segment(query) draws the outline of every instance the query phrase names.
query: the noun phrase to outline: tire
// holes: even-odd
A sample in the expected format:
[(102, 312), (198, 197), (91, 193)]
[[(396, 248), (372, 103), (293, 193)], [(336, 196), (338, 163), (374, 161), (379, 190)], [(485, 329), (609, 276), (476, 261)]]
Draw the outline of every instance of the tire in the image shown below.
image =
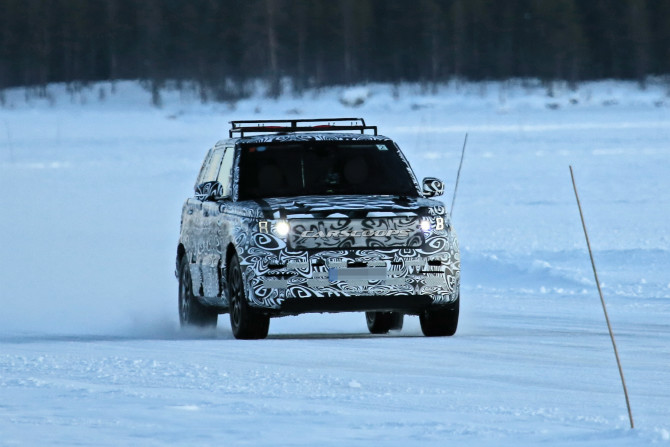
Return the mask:
[(392, 330), (402, 330), (404, 315), (397, 312), (366, 312), (366, 320), (369, 332), (373, 334), (385, 334)]
[(179, 275), (178, 305), (180, 325), (183, 327), (189, 327), (212, 328), (216, 327), (218, 318), (218, 312), (211, 308), (202, 305), (195, 296), (193, 292), (191, 276), (188, 259), (185, 255), (180, 262)]
[(420, 316), (420, 323), (422, 331), (425, 336), (451, 336), (455, 334), (458, 326), (460, 299), (459, 297), (451, 307), (445, 308), (438, 308), (427, 310), (422, 314)]
[(230, 306), (230, 317), (231, 327), (234, 337), (238, 339), (264, 339), (268, 336), (270, 318), (249, 306), (244, 290), (241, 268), (237, 256), (233, 255), (229, 263), (227, 279), (228, 294)]

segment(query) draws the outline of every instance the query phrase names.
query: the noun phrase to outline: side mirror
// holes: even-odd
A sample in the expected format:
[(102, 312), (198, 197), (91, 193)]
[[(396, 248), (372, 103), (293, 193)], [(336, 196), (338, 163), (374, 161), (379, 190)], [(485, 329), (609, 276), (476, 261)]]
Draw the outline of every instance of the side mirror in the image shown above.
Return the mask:
[(195, 189), (195, 198), (201, 201), (215, 201), (221, 199), (223, 196), (223, 186), (217, 181), (209, 181), (198, 185)]
[(427, 177), (423, 179), (422, 190), (424, 197), (433, 197), (440, 196), (444, 194), (444, 183), (439, 179), (431, 177)]

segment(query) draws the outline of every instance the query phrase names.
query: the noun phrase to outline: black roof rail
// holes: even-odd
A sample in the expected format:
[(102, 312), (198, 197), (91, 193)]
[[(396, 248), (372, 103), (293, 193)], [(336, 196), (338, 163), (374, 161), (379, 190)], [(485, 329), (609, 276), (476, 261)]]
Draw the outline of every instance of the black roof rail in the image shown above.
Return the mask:
[(228, 137), (232, 138), (234, 134), (239, 134), (240, 137), (244, 137), (246, 133), (265, 133), (306, 132), (341, 131), (360, 131), (362, 135), (367, 130), (372, 130), (377, 136), (377, 126), (367, 126), (363, 118), (320, 118), (316, 119), (295, 119), (273, 120), (238, 120), (230, 122), (231, 126)]

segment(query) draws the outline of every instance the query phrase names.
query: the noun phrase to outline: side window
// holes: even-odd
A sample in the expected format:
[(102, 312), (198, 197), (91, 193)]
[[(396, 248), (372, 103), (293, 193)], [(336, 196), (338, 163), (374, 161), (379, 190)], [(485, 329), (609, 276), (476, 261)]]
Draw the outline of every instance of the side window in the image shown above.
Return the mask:
[(208, 166), (212, 155), (213, 150), (209, 150), (206, 155), (201, 166), (199, 173), (197, 177), (195, 187), (196, 187), (204, 182), (203, 178), (204, 178), (207, 166)]
[(234, 147), (226, 147), (225, 152), (223, 156), (218, 174), (217, 181), (222, 185), (223, 189), (223, 196), (226, 197), (231, 195), (231, 189), (232, 169), (234, 161)]
[(202, 178), (200, 179), (200, 183), (208, 182), (217, 180), (217, 177), (223, 156), (224, 152), (223, 148), (216, 148), (213, 152), (208, 164), (205, 168)]

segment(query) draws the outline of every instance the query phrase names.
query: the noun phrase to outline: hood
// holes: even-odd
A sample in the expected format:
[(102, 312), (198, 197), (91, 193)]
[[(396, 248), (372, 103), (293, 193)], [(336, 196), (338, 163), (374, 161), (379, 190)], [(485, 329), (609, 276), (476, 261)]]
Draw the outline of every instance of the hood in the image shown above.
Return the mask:
[(362, 195), (348, 196), (338, 196), (326, 195), (324, 196), (303, 196), (287, 198), (274, 198), (255, 200), (261, 211), (266, 218), (336, 218), (340, 217), (353, 218), (382, 217), (394, 215), (398, 216), (405, 215), (421, 215), (426, 213), (428, 208), (442, 208), (441, 215), (444, 211), (443, 203), (435, 200), (418, 197), (388, 196), (366, 196)]

